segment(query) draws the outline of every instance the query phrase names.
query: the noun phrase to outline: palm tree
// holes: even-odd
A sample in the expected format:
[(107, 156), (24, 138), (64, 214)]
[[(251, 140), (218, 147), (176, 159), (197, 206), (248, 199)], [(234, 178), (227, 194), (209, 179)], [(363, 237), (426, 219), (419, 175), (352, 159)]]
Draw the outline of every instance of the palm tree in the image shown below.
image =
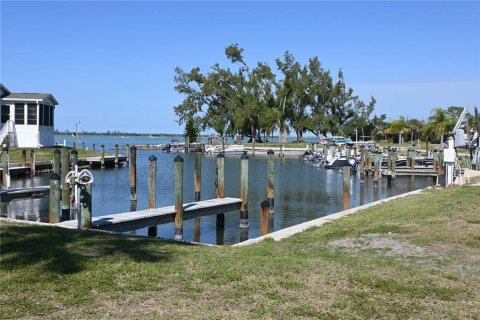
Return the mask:
[(430, 121), (427, 125), (432, 138), (443, 143), (443, 138), (446, 133), (452, 130), (455, 124), (455, 119), (449, 118), (445, 110), (441, 108), (434, 108), (431, 113), (431, 115), (428, 120)]

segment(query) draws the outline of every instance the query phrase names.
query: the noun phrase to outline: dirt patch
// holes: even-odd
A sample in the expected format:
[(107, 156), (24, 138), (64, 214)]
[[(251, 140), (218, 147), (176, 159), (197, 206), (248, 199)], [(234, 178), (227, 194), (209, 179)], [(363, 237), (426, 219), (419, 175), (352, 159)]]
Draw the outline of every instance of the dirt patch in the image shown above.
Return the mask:
[(391, 232), (386, 234), (366, 234), (355, 237), (350, 237), (332, 241), (328, 245), (334, 249), (342, 249), (357, 253), (368, 250), (375, 250), (385, 256), (418, 257), (427, 257), (429, 254), (424, 248), (416, 246), (405, 241), (398, 240), (393, 238)]

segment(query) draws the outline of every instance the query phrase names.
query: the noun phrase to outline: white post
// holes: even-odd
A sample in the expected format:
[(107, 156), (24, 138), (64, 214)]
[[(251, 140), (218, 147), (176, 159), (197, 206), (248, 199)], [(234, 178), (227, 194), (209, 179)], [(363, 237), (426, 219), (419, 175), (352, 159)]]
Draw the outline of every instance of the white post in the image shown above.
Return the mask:
[(453, 185), (453, 177), (454, 165), (456, 157), (456, 155), (454, 147), (454, 141), (452, 137), (450, 137), (448, 141), (448, 148), (444, 150), (444, 155), (445, 175), (445, 187), (448, 187)]

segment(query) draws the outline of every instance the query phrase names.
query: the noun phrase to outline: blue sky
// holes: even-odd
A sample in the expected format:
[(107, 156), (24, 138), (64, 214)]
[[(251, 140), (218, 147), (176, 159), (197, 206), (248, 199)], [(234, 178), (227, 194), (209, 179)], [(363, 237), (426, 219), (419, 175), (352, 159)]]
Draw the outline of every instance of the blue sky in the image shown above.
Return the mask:
[(480, 106), (480, 2), (218, 2), (127, 2), (18, 2), (0, 1), (1, 27), (0, 81), (13, 92), (51, 92), (60, 103), (56, 113), (56, 128), (71, 129), (80, 121), (79, 129), (103, 131), (110, 130), (162, 133), (176, 133), (184, 131), (175, 121), (173, 109), (183, 99), (173, 89), (174, 68), (180, 66), (186, 70), (199, 65), (205, 71), (216, 62), (228, 66), (223, 50), (231, 43), (238, 43), (243, 49), (248, 64), (264, 61), (275, 67), (274, 60), (288, 50), (303, 64), (312, 56), (318, 56), (324, 68), (335, 74), (342, 67), (348, 85), (366, 102), (373, 95), (377, 100), (376, 114), (386, 113), (390, 120), (400, 116), (426, 119), (433, 107), (462, 106)]

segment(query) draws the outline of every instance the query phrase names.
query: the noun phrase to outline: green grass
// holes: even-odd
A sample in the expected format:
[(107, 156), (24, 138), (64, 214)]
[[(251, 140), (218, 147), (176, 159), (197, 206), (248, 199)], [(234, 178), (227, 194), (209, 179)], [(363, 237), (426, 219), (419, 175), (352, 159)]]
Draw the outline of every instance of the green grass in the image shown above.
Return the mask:
[[(1, 221), (0, 226), (0, 318), (81, 318), (186, 319), (363, 319), (367, 318), (410, 319), (478, 319), (480, 315), (480, 228), (479, 186), (429, 191), (425, 194), (396, 200), (358, 213), (278, 242), (270, 240), (248, 247), (206, 247), (145, 238), (121, 237), (85, 231), (68, 230)], [(390, 248), (377, 248), (374, 241), (395, 244)]]
[[(11, 148), (8, 150), (9, 154), (10, 163), (21, 163), (22, 155), (22, 150), (26, 150), (26, 155), (27, 157), (26, 160), (28, 164), (30, 160), (30, 150), (35, 150), (35, 157), (36, 161), (47, 161), (53, 159), (54, 153), (55, 148), (30, 148), (26, 149), (20, 148)], [(81, 149), (77, 149), (79, 158), (89, 157), (94, 156), (99, 156), (100, 154), (99, 152), (95, 152)], [(70, 153), (74, 149), (68, 148)]]

